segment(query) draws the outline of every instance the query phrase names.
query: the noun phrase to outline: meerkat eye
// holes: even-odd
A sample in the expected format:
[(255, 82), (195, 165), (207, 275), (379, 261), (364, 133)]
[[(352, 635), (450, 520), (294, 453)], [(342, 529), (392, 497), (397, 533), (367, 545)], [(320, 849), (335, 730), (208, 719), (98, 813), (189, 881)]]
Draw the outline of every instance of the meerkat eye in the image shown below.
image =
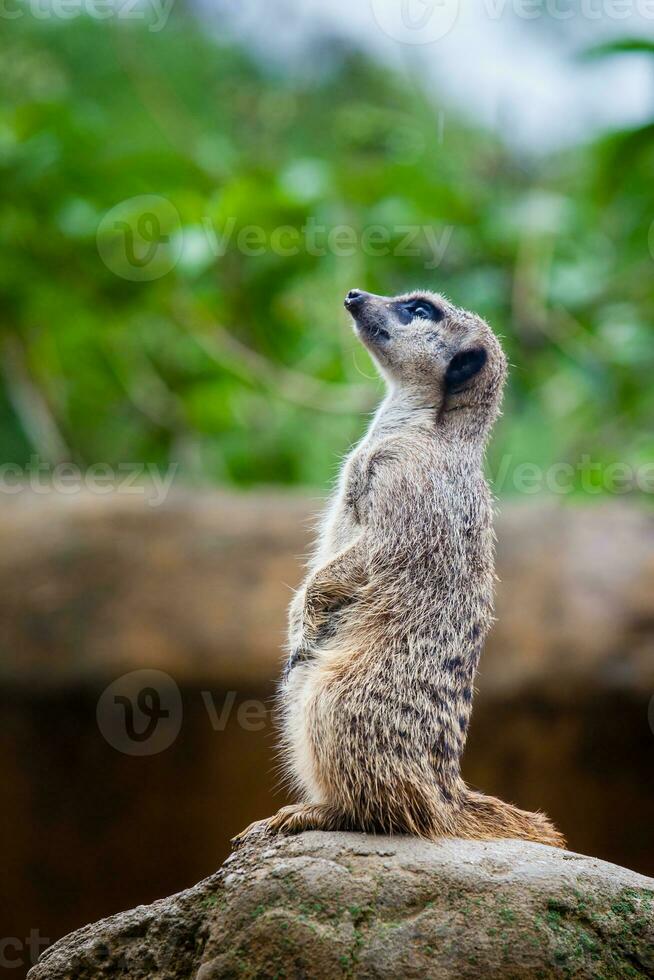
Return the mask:
[(437, 322), (443, 318), (444, 314), (442, 310), (436, 308), (433, 304), (426, 300), (418, 299), (397, 304), (397, 309), (398, 315), (402, 323), (407, 324), (416, 318), (431, 320)]
[(407, 304), (408, 312), (415, 317), (437, 321), (443, 318), (443, 313), (428, 301), (422, 300), (414, 300)]

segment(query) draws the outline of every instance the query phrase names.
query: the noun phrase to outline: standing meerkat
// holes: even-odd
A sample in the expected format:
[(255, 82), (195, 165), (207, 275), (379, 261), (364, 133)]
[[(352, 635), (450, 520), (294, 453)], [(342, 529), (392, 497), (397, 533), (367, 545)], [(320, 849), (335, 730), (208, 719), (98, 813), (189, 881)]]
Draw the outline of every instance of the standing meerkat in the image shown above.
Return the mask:
[(491, 496), (482, 470), (486, 443), (499, 410), (507, 362), (496, 336), (482, 319), (427, 291), (389, 298), (354, 289), (344, 299), (359, 338), (369, 350), (387, 384), (387, 394), (363, 439), (348, 456), (324, 518), (306, 579), (290, 604), (289, 657), (279, 693), (285, 765), (303, 801), (253, 825), (235, 840), (240, 841), (256, 826), (287, 834), (311, 829), (409, 833), (432, 840), (444, 837), (525, 839), (563, 847), (564, 840), (544, 814), (527, 812), (468, 788), (459, 775), (470, 715), (475, 671), (492, 618), (495, 571)]

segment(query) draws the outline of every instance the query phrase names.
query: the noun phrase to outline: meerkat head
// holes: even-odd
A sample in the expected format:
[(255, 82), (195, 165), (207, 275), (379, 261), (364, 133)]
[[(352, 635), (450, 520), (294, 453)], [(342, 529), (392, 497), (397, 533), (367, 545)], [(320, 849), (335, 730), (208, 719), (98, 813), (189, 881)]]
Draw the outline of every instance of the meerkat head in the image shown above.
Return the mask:
[(403, 392), (416, 403), (435, 407), (441, 419), (450, 413), (459, 417), (457, 424), (463, 423), (465, 418), (474, 419), (480, 431), (498, 415), (506, 372), (506, 359), (498, 340), (486, 322), (475, 314), (455, 307), (440, 295), (425, 291), (413, 292), (394, 297), (380, 296), (353, 288), (348, 293), (343, 304), (353, 318), (357, 335), (370, 352), (391, 389)]

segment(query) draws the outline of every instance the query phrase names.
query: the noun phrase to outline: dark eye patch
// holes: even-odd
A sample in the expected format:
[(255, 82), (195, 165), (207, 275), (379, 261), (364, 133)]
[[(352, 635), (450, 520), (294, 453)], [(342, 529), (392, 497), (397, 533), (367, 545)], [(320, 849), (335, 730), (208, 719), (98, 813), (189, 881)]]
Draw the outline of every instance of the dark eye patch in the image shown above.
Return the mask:
[(429, 301), (417, 298), (417, 299), (401, 302), (394, 304), (395, 310), (400, 321), (404, 324), (408, 324), (415, 318), (419, 318), (437, 322), (444, 318), (444, 312)]
[(459, 389), (482, 369), (487, 359), (487, 354), (485, 348), (475, 348), (467, 351), (463, 351), (453, 357), (448, 366), (445, 377), (447, 391), (455, 391)]

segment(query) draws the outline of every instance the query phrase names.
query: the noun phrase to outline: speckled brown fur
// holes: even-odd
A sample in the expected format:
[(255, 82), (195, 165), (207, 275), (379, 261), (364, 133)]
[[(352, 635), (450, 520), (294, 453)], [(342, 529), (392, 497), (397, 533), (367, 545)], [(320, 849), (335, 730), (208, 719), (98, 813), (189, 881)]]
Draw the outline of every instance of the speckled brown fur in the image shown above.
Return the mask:
[(325, 515), (306, 579), (290, 607), (289, 659), (280, 690), (284, 759), (302, 802), (263, 822), (270, 831), (295, 832), (306, 829), (351, 829), (408, 833), (431, 839), (448, 836), (480, 839), (514, 837), (562, 846), (563, 839), (546, 817), (469, 790), (459, 774), (470, 714), (474, 677), (483, 643), (491, 623), (495, 572), (491, 498), (483, 473), (483, 457), (490, 430), (498, 414), (507, 363), (497, 339), (483, 319), (450, 305), (442, 296), (423, 292), (391, 298), (353, 291), (345, 302), (354, 317), (357, 334), (373, 355), (389, 389), (364, 438), (345, 461), (336, 490)]

